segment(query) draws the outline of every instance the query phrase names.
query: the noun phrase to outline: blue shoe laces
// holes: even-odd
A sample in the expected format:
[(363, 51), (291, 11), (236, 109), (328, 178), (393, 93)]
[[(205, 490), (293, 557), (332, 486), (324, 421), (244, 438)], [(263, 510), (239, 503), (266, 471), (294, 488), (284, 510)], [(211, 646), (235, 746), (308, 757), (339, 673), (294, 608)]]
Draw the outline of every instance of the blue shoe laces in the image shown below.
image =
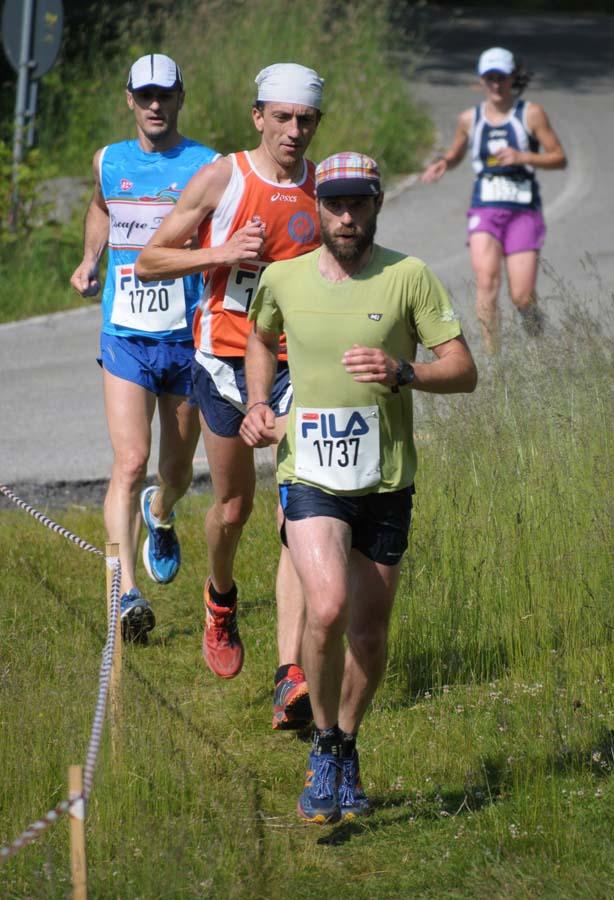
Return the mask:
[(173, 528), (156, 527), (153, 531), (154, 549), (154, 555), (159, 558), (173, 557), (174, 553), (176, 540)]
[(338, 770), (338, 766), (330, 760), (326, 759), (319, 762), (315, 767), (314, 779), (310, 791), (316, 799), (322, 799), (334, 796), (334, 788), (337, 777)]

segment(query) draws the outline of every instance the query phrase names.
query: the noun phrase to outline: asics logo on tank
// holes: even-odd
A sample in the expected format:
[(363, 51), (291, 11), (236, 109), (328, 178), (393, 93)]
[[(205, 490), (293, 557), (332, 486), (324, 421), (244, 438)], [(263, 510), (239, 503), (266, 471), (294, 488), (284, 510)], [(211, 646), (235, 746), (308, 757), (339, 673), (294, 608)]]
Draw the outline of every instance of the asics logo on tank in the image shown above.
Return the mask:
[(297, 203), (297, 196), (290, 196), (283, 193), (276, 193), (271, 195), (271, 202), (281, 201), (291, 203)]

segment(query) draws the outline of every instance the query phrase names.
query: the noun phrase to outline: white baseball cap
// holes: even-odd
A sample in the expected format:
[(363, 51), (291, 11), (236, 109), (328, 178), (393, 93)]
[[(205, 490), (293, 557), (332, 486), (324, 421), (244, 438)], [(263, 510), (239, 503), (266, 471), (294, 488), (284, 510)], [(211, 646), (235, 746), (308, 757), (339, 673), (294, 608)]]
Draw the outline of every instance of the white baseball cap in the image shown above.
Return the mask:
[(131, 67), (129, 74), (127, 85), (128, 90), (133, 91), (140, 90), (151, 86), (155, 86), (166, 89), (176, 89), (183, 90), (183, 79), (180, 67), (168, 56), (161, 54), (148, 54), (138, 59)]
[(498, 72), (507, 75), (511, 75), (514, 71), (516, 66), (513, 54), (504, 48), (494, 47), (483, 52), (479, 58), (477, 69), (479, 75), (482, 76), (491, 71)]

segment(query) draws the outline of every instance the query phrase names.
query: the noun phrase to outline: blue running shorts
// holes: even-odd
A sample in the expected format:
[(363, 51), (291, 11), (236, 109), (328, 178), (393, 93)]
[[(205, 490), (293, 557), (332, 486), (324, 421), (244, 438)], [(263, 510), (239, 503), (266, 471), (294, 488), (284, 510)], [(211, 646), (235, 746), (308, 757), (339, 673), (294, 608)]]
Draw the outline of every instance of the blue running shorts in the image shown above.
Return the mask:
[(137, 384), (158, 396), (163, 393), (187, 397), (191, 397), (192, 391), (191, 368), (194, 352), (193, 340), (176, 342), (160, 341), (155, 339), (132, 336), (118, 336), (101, 333), (99, 364), (110, 373), (120, 378)]
[[(232, 437), (237, 436), (246, 411), (247, 396), (244, 361), (243, 357), (213, 357), (199, 353), (192, 366), (193, 396), (210, 430), (219, 436)], [(292, 387), (287, 363), (279, 361), (275, 380), (270, 399), (270, 405), (277, 417), (288, 415), (292, 400)]]
[(314, 486), (298, 483), (279, 485), (280, 502), (285, 517), (280, 534), (282, 541), (286, 547), (285, 520), (297, 521), (312, 517), (325, 516), (339, 519), (351, 526), (352, 538), (352, 547), (374, 562), (392, 566), (399, 562), (407, 548), (412, 508), (412, 497), (415, 492), (414, 485), (393, 492), (371, 493), (359, 496), (336, 495), (328, 493)]

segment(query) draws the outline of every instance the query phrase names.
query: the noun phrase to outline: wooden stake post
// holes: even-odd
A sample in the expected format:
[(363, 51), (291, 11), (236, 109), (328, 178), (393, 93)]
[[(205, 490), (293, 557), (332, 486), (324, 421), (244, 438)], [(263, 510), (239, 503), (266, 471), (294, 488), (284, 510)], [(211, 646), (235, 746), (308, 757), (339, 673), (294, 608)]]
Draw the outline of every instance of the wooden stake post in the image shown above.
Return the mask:
[(77, 800), (70, 808), (70, 836), (71, 858), (71, 873), (73, 889), (73, 900), (87, 900), (87, 873), (85, 835), (85, 804), (82, 796), (83, 788), (82, 767), (78, 765), (71, 765), (69, 769), (68, 777), (69, 781), (69, 801)]

